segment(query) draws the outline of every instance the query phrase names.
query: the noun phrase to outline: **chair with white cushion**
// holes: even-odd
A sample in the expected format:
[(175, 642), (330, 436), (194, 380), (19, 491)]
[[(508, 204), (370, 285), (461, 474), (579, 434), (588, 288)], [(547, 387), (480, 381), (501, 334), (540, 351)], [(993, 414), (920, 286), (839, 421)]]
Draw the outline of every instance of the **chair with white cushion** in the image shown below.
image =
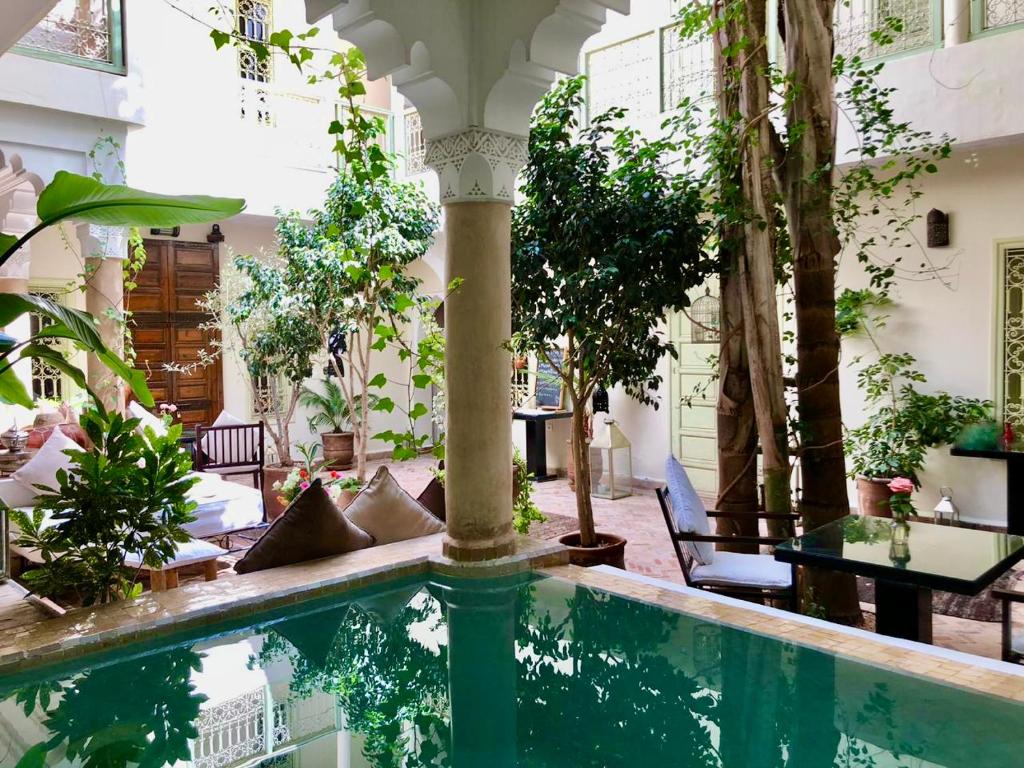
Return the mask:
[(799, 514), (770, 514), (762, 512), (736, 513), (707, 510), (680, 463), (671, 455), (666, 462), (667, 488), (657, 489), (657, 496), (687, 585), (740, 598), (779, 601), (785, 602), (795, 611), (798, 607), (798, 596), (795, 588), (794, 567), (777, 561), (769, 554), (748, 554), (715, 550), (715, 543), (770, 545), (779, 543), (785, 539), (767, 536), (725, 536), (712, 533), (709, 518), (749, 519), (752, 515), (760, 519), (781, 519), (799, 521)]

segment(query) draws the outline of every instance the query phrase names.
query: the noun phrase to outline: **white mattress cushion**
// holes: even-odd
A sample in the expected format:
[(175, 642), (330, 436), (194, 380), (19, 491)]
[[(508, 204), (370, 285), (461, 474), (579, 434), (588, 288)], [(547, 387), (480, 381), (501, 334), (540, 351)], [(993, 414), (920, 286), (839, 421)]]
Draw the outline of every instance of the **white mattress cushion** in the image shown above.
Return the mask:
[(40, 492), (35, 486), (40, 484), (56, 491), (58, 487), (56, 476), (59, 469), (70, 470), (76, 463), (63, 451), (70, 450), (82, 451), (81, 447), (67, 436), (59, 429), (54, 429), (36, 454), (11, 475), (12, 479), (24, 488), (36, 495)]
[(783, 588), (792, 586), (792, 570), (789, 564), (777, 561), (770, 555), (748, 554), (718, 551), (712, 564), (708, 565), (695, 565), (690, 573), (693, 582), (703, 585), (730, 586), (746, 586), (766, 588)]
[(183, 527), (193, 537), (200, 538), (253, 528), (263, 523), (263, 497), (259, 489), (228, 481), (213, 473), (195, 473), (201, 480), (189, 490), (189, 497), (199, 505), (193, 513), (196, 519)]
[[(675, 457), (670, 455), (666, 461), (665, 471), (669, 494), (669, 504), (679, 532), (694, 533), (701, 535), (710, 535), (711, 531), (708, 516), (703, 503), (689, 479), (685, 470)], [(684, 541), (680, 542), (697, 564), (706, 565), (713, 564), (716, 554), (713, 544), (709, 542)]]
[[(176, 543), (174, 558), (165, 564), (165, 568), (179, 567), (194, 562), (198, 562), (227, 555), (228, 551), (208, 542), (197, 539), (190, 539), (189, 541)], [(130, 566), (138, 566), (141, 562), (141, 558), (136, 554), (128, 554), (124, 562)]]
[(163, 436), (167, 434), (167, 428), (162, 419), (155, 416), (151, 413), (137, 401), (133, 401), (129, 403), (127, 408), (131, 417), (140, 419), (140, 423), (137, 428), (140, 435), (146, 427), (151, 427), (158, 436)]

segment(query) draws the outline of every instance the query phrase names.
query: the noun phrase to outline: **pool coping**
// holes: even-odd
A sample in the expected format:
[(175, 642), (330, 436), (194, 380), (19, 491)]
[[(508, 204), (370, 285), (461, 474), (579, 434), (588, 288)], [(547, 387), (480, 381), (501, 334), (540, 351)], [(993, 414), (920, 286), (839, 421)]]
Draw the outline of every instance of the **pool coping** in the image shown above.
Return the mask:
[(517, 537), (515, 554), (496, 560), (472, 563), (455, 562), (441, 555), (443, 532), (429, 536), (370, 548), (333, 557), (205, 582), (193, 582), (163, 592), (148, 592), (134, 599), (91, 608), (76, 609), (56, 618), (39, 612), (39, 618), (0, 635), (0, 674), (46, 665), (124, 644), (149, 639), (173, 629), (182, 630), (262, 612), (312, 598), (344, 593), (399, 578), (430, 573), (467, 578), (492, 578), (568, 563), (568, 550), (556, 542)]
[(1024, 702), (1024, 667), (912, 641), (902, 640), (777, 609), (606, 566), (583, 569), (569, 564), (539, 568), (541, 573), (639, 601), (656, 605), (707, 620), (824, 651), (839, 657), (898, 672), (921, 676), (934, 681), (1018, 702)]

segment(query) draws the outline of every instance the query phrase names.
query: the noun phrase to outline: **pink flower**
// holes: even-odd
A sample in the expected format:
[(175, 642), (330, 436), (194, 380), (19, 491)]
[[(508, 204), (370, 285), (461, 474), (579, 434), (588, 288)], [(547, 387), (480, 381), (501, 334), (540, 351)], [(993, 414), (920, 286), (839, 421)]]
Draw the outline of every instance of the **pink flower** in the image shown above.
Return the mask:
[(171, 413), (175, 413), (178, 411), (178, 407), (176, 406), (177, 405), (172, 403), (168, 405), (168, 409)]
[(910, 479), (903, 477), (895, 477), (888, 485), (889, 489), (895, 493), (909, 494), (913, 492), (915, 487), (913, 483)]
[(304, 482), (300, 483), (300, 487), (303, 491), (309, 488), (310, 484), (308, 481), (302, 481)]

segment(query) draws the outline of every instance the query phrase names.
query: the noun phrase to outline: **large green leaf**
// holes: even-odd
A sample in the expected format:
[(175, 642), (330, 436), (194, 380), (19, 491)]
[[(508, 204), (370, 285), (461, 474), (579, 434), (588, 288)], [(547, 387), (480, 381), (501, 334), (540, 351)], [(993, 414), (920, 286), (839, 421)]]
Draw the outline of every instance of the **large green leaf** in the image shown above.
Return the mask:
[(96, 353), (98, 358), (104, 365), (127, 383), (135, 397), (142, 405), (149, 408), (154, 407), (155, 402), (146, 382), (145, 376), (142, 371), (130, 367), (116, 355), (106, 349), (105, 351)]
[(28, 408), (33, 408), (34, 404), (23, 383), (17, 376), (12, 368), (9, 367), (0, 374), (0, 402), (18, 405)]
[[(72, 218), (79, 221), (112, 226), (169, 227), (184, 224), (218, 221), (239, 214), (245, 208), (245, 200), (238, 198), (222, 198), (198, 195), (174, 196), (146, 192), (121, 185), (108, 185), (90, 177), (59, 171), (40, 195), (37, 205), (37, 215), (40, 221), (30, 234), (63, 220)], [(14, 249), (19, 241), (7, 235), (0, 235), (0, 265)]]
[(119, 185), (108, 185), (89, 177), (59, 171), (40, 195), (37, 206), (37, 214), (42, 223), (49, 224), (68, 218), (104, 225), (118, 226), (166, 227), (192, 223), (204, 223), (228, 218), (242, 212), (246, 202), (239, 198), (222, 198), (198, 195), (172, 196), (146, 192)]

